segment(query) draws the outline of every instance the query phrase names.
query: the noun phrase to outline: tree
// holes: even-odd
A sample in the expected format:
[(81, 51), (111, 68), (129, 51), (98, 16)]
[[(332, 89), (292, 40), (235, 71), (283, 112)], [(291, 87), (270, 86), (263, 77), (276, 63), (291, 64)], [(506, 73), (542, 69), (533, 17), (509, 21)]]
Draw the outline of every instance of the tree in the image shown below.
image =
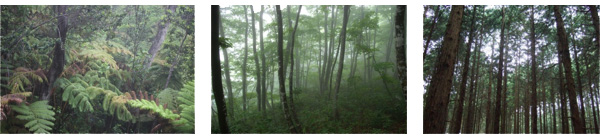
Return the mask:
[(444, 133), (445, 124), (449, 97), (453, 74), (456, 61), (456, 54), (458, 50), (458, 41), (464, 6), (458, 5), (452, 7), (451, 13), (442, 44), (438, 60), (435, 65), (435, 70), (433, 74), (432, 81), (427, 91), (426, 105), (424, 111), (423, 127), (426, 134), (435, 133)]
[(340, 87), (342, 73), (343, 71), (343, 66), (345, 50), (346, 36), (346, 31), (349, 15), (350, 14), (349, 12), (350, 6), (346, 5), (344, 7), (344, 11), (342, 29), (340, 34), (341, 40), (340, 58), (339, 61), (340, 61), (339, 65), (337, 78), (336, 83), (334, 98), (334, 116), (335, 120), (338, 120), (339, 118), (339, 111), (337, 105), (338, 96)]
[(536, 74), (537, 76), (536, 72), (537, 64), (536, 66), (535, 44), (536, 40), (535, 35), (534, 11), (533, 6), (531, 6), (531, 12), (530, 17), (531, 29), (530, 38), (531, 46), (530, 50), (531, 60), (532, 65), (531, 66), (531, 74), (532, 78), (531, 91), (532, 95), (531, 95), (533, 111), (532, 116), (532, 131), (533, 135), (538, 133), (537, 128), (537, 87), (536, 79), (537, 81)]
[(267, 103), (266, 99), (266, 95), (267, 91), (266, 84), (267, 74), (266, 76), (267, 69), (266, 65), (265, 52), (263, 38), (263, 19), (264, 7), (265, 6), (261, 5), (261, 9), (259, 23), (260, 41), (260, 49), (261, 51), (260, 56), (261, 54), (262, 74), (263, 76), (261, 86), (262, 84), (262, 91), (263, 93), (261, 99), (262, 97), (262, 103), (263, 116), (267, 115), (265, 110), (266, 108), (266, 103)]
[(42, 97), (43, 100), (49, 100), (52, 93), (52, 88), (53, 84), (63, 71), (64, 70), (64, 66), (66, 62), (65, 57), (65, 50), (64, 45), (66, 40), (68, 29), (68, 20), (66, 14), (65, 16), (68, 6), (64, 5), (58, 5), (53, 8), (57, 14), (62, 16), (58, 16), (58, 21), (57, 26), (58, 24), (57, 36), (61, 39), (55, 42), (53, 53), (52, 63), (48, 72), (48, 82), (47, 89), (44, 93)]
[(261, 99), (263, 93), (261, 84), (262, 84), (260, 65), (259, 59), (259, 55), (256, 50), (256, 40), (255, 21), (255, 16), (253, 8), (253, 6), (250, 6), (252, 17), (252, 26), (253, 44), (253, 48), (254, 58), (256, 70), (257, 79), (256, 83), (256, 87), (257, 97), (259, 97), (257, 102), (258, 110), (259, 111), (261, 111), (262, 107), (262, 97)]
[[(228, 52), (226, 47), (224, 48), (222, 48), (222, 50), (224, 57), (224, 69), (226, 81), (227, 88), (228, 94), (228, 100), (229, 108), (228, 110), (231, 116), (234, 116), (234, 108), (233, 110), (234, 102), (234, 98), (230, 75), (230, 68)], [(221, 35), (222, 38), (225, 38), (225, 33), (224, 33), (222, 24), (223, 24), (222, 20), (222, 16), (219, 21), (219, 31)]]
[(173, 5), (170, 5), (166, 7), (167, 11), (165, 12), (168, 16), (162, 20), (157, 23), (158, 26), (156, 35), (153, 39), (152, 44), (148, 52), (149, 57), (148, 57), (146, 63), (145, 61), (144, 69), (148, 69), (152, 65), (153, 61), (161, 47), (165, 39), (165, 36), (168, 30), (171, 23), (171, 21), (170, 17), (171, 13), (175, 13), (175, 10), (177, 6)]
[(248, 26), (249, 22), (248, 21), (247, 10), (247, 6), (244, 5), (245, 24), (245, 32), (244, 36), (245, 40), (244, 44), (244, 53), (242, 69), (242, 87), (243, 85), (242, 92), (242, 97), (243, 111), (245, 112), (247, 109), (247, 76), (246, 72), (247, 68), (248, 47), (248, 32), (249, 28)]
[(574, 82), (572, 75), (571, 65), (571, 61), (569, 53), (567, 38), (565, 31), (564, 25), (560, 11), (560, 6), (553, 6), (554, 15), (556, 20), (557, 31), (558, 41), (558, 47), (559, 55), (561, 58), (561, 64), (563, 65), (565, 74), (567, 91), (568, 91), (569, 104), (571, 112), (571, 117), (572, 123), (574, 130), (574, 132), (579, 134), (581, 133), (585, 133), (585, 129), (584, 122), (582, 122), (579, 112), (576, 96)]
[(294, 59), (294, 46), (295, 36), (296, 30), (298, 26), (300, 14), (302, 7), (302, 5), (300, 5), (298, 9), (298, 10), (295, 22), (294, 29), (291, 35), (291, 42), (289, 47), (291, 48), (290, 51), (290, 72), (289, 76), (290, 76), (289, 82), (290, 98), (290, 104), (289, 102), (292, 118), (294, 121), (295, 126), (297, 130), (303, 130), (301, 129), (301, 125), (299, 122), (297, 118), (297, 114), (294, 105), (294, 100), (293, 87), (293, 83)]
[(299, 133), (299, 130), (296, 130), (296, 128), (290, 115), (288, 105), (286, 98), (285, 87), (285, 78), (283, 58), (283, 36), (282, 19), (280, 7), (279, 5), (276, 5), (277, 18), (278, 38), (277, 46), (278, 46), (277, 52), (278, 54), (278, 63), (279, 67), (278, 72), (279, 86), (281, 101), (284, 111), (284, 116), (288, 123), (288, 127), (291, 133)]
[(406, 80), (407, 82), (406, 75), (406, 47), (405, 43), (406, 39), (406, 6), (401, 5), (397, 5), (399, 6), (396, 6), (396, 13), (395, 17), (396, 19), (395, 24), (395, 29), (396, 55), (397, 67), (398, 77), (401, 83), (402, 90), (403, 90), (401, 94), (404, 98), (402, 99), (406, 99), (407, 89), (406, 90), (407, 85)]
[(461, 126), (462, 122), (463, 111), (464, 101), (466, 89), (467, 79), (469, 67), (471, 47), (472, 42), (473, 44), (474, 29), (476, 13), (476, 6), (474, 6), (472, 11), (471, 14), (472, 16), (470, 20), (471, 20), (470, 28), (469, 37), (466, 49), (465, 50), (466, 54), (463, 63), (463, 68), (461, 76), (462, 76), (461, 81), (461, 83), (459, 93), (459, 98), (457, 104), (456, 102), (457, 107), (455, 108), (455, 112), (453, 118), (453, 123), (455, 123), (451, 126), (455, 126), (451, 129), (451, 133), (455, 133), (456, 134), (460, 133)]
[(219, 33), (218, 28), (220, 20), (219, 21), (220, 15), (220, 9), (218, 5), (212, 5), (211, 8), (211, 54), (211, 58), (212, 88), (214, 93), (219, 119), (219, 124), (221, 133), (225, 134), (229, 134), (229, 129), (227, 125), (227, 121), (226, 117), (227, 117), (226, 105), (224, 99), (223, 89), (221, 75), (220, 57), (219, 52), (220, 43), (219, 38)]

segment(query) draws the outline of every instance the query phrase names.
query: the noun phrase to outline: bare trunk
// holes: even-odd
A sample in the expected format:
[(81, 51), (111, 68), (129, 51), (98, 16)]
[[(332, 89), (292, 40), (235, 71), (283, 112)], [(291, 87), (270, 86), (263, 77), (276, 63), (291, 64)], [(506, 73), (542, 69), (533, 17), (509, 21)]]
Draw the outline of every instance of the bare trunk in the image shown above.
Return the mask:
[(211, 62), (212, 84), (212, 88), (213, 90), (218, 113), (219, 126), (221, 133), (226, 134), (230, 133), (227, 124), (227, 114), (226, 105), (224, 99), (223, 89), (221, 75), (221, 71), (219, 51), (220, 46), (218, 36), (219, 36), (218, 25), (219, 27), (220, 10), (218, 5), (212, 5), (211, 8)]
[(574, 128), (574, 132), (580, 134), (585, 132), (585, 128), (584, 124), (581, 119), (578, 108), (575, 90), (574, 81), (572, 74), (571, 65), (571, 59), (569, 54), (567, 38), (565, 31), (563, 20), (560, 11), (560, 6), (553, 6), (554, 12), (556, 19), (557, 28), (558, 44), (558, 48), (559, 54), (561, 58), (561, 62), (564, 67), (565, 75), (567, 83), (567, 88), (571, 112), (571, 116), (572, 124)]
[(436, 62), (435, 71), (427, 93), (426, 105), (424, 111), (423, 126), (425, 134), (436, 133), (444, 133), (445, 129), (450, 91), (451, 89), (452, 79), (456, 62), (456, 56), (458, 49), (458, 44), (461, 22), (462, 24), (462, 18), (464, 6), (460, 5), (452, 6), (451, 13), (442, 45), (441, 51)]

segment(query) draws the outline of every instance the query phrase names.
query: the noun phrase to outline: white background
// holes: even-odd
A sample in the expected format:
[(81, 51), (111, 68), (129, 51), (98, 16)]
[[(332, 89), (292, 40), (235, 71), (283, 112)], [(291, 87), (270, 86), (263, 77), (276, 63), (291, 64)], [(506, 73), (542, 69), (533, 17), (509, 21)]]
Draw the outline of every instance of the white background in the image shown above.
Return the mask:
[[(472, 5), (599, 5), (600, 0), (412, 0), (408, 1), (398, 0), (295, 0), (291, 1), (275, 0), (167, 0), (160, 1), (156, 0), (130, 1), (118, 0), (102, 0), (94, 1), (72, 0), (51, 1), (33, 0), (28, 1), (20, 0), (0, 0), (0, 4), (5, 5), (57, 5), (61, 4), (74, 5), (195, 5), (196, 30), (195, 61), (196, 123), (196, 134), (164, 134), (160, 135), (150, 134), (121, 135), (111, 134), (73, 135), (54, 134), (50, 135), (24, 135), (8, 134), (0, 135), (0, 140), (17, 139), (23, 139), (23, 135), (29, 139), (35, 138), (42, 139), (79, 139), (88, 140), (155, 139), (169, 140), (186, 139), (202, 140), (206, 139), (231, 140), (251, 140), (256, 139), (265, 140), (269, 139), (290, 140), (301, 140), (312, 139), (319, 140), (324, 139), (328, 140), (345, 139), (355, 140), (372, 139), (391, 139), (402, 140), (406, 139), (447, 140), (459, 139), (464, 140), (478, 140), (482, 139), (491, 140), (503, 140), (526, 139), (532, 140), (541, 139), (547, 140), (560, 139), (599, 139), (600, 135), (552, 135), (548, 134), (544, 135), (507, 134), (493, 135), (464, 135), (422, 134), (423, 101), (422, 58), (423, 47), (422, 40), (423, 33), (422, 26), (423, 5), (457, 5), (461, 4)], [(211, 134), (211, 118), (210, 101), (211, 97), (210, 46), (210, 5), (276, 5), (274, 4), (287, 5), (407, 5), (407, 56), (408, 104), (407, 108), (408, 114), (407, 134), (348, 134), (344, 135), (332, 134), (310, 134), (300, 135), (278, 134), (237, 134), (231, 135)]]

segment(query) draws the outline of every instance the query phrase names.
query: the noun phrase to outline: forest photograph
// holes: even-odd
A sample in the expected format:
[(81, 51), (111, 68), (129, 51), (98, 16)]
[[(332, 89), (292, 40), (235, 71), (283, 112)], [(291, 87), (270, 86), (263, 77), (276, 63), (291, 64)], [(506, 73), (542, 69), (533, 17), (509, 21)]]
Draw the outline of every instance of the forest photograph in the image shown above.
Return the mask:
[(425, 5), (423, 15), (423, 69), (424, 91), (423, 134), (430, 134), (595, 134), (599, 133), (600, 70), (599, 66), (600, 42), (600, 29), (597, 5), (583, 5), (569, 6), (553, 5), (549, 6), (541, 5), (454, 5), (450, 6), (440, 5)]
[(406, 90), (406, 6), (362, 5), (353, 6), (347, 5), (213, 5), (211, 9), (211, 69), (212, 79), (211, 134), (218, 134), (337, 134), (378, 133), (407, 134)]
[(64, 134), (110, 133), (115, 134), (163, 133), (195, 134), (194, 51), (195, 34), (194, 27), (194, 5), (188, 5), (70, 5), (2, 5), (1, 16), (0, 101), (0, 133), (5, 134), (57, 133)]

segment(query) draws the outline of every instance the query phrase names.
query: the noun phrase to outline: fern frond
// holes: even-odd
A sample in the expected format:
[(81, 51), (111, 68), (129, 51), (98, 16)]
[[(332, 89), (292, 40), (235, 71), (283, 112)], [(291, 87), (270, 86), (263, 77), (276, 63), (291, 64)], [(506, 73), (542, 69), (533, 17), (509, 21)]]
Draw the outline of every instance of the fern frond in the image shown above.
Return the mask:
[(9, 78), (8, 83), (12, 93), (15, 93), (24, 91), (24, 86), (32, 84), (30, 80), (30, 79), (42, 83), (47, 80), (47, 79), (42, 69), (35, 70), (31, 70), (27, 68), (21, 67), (17, 67), (14, 71), (13, 75)]
[(56, 114), (51, 110), (53, 106), (48, 105), (48, 100), (38, 101), (33, 103), (28, 106), (24, 104), (21, 104), (17, 106), (12, 106), (12, 109), (20, 114), (15, 117), (18, 119), (28, 121), (25, 125), (26, 128), (29, 128), (29, 131), (36, 133), (48, 133), (52, 130), (51, 126), (55, 126), (53, 122), (56, 118), (52, 117)]
[(79, 54), (81, 58), (79, 59), (87, 59), (92, 61), (99, 60), (105, 63), (110, 64), (108, 65), (115, 69), (119, 69), (112, 55), (108, 54), (107, 52), (103, 50), (91, 49), (83, 49)]
[(163, 90), (157, 95), (158, 103), (161, 105), (167, 104), (167, 108), (173, 110), (177, 109), (178, 104), (177, 99), (178, 95), (178, 91), (174, 90), (170, 88), (168, 88)]
[(192, 133), (195, 132), (195, 118), (194, 87), (194, 81), (191, 81), (184, 85), (184, 86), (179, 93), (178, 101), (181, 103), (179, 107), (181, 108), (181, 112), (180, 114), (181, 118), (178, 120), (173, 122), (173, 124), (177, 126), (176, 129), (182, 132)]
[(150, 101), (142, 99), (141, 100), (137, 99), (139, 100), (131, 100), (127, 102), (130, 106), (141, 109), (146, 110), (150, 110), (151, 112), (159, 114), (160, 117), (171, 120), (174, 120), (180, 117), (178, 114), (175, 114), (170, 110), (158, 105), (153, 101)]

